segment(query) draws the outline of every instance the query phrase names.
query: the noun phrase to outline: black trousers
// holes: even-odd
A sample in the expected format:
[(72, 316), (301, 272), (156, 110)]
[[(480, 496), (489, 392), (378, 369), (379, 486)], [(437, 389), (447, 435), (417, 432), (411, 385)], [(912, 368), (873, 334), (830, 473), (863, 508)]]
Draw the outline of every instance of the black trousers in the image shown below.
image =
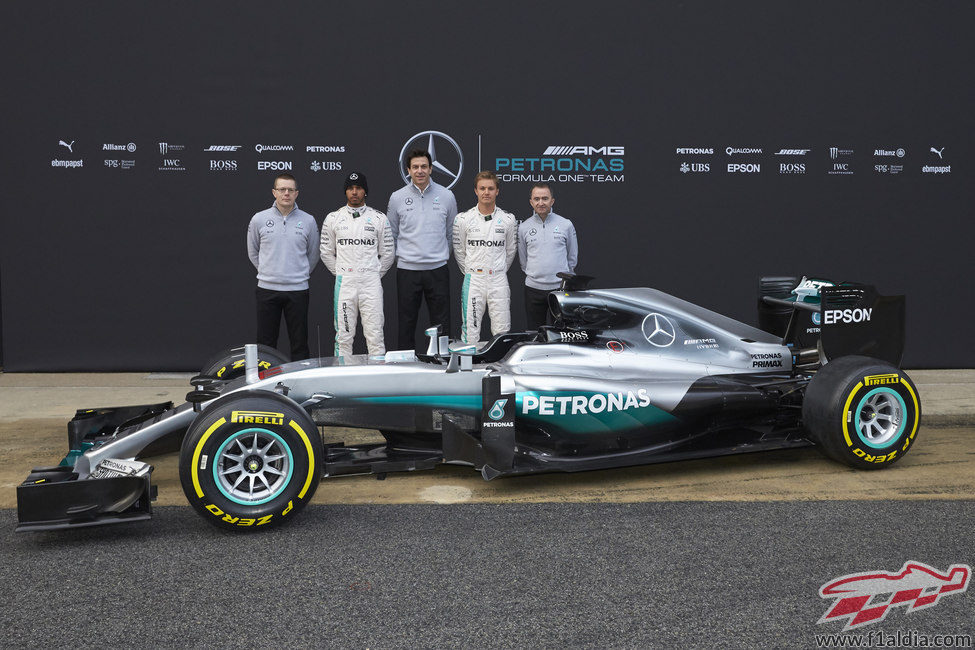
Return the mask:
[(396, 277), (398, 300), (398, 350), (416, 349), (415, 339), (421, 300), (425, 297), (431, 322), (424, 324), (424, 330), (430, 326), (441, 324), (443, 335), (451, 335), (449, 273), (447, 264), (432, 270), (415, 270), (397, 269)]
[(308, 336), (308, 322), (309, 290), (297, 291), (276, 291), (257, 287), (256, 292), (257, 318), (257, 343), (276, 348), (279, 335), (281, 317), (284, 316), (291, 348), (291, 361), (309, 359)]
[(525, 308), (527, 320), (527, 330), (535, 330), (542, 325), (551, 325), (553, 322), (552, 315), (548, 308), (548, 296), (552, 290), (541, 290), (525, 285)]

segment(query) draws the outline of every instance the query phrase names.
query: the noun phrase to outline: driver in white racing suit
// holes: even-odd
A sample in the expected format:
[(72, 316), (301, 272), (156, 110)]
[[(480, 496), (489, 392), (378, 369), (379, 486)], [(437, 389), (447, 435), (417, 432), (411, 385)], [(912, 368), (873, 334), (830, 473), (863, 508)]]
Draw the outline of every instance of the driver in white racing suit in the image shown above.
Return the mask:
[(344, 181), (347, 205), (327, 215), (321, 231), (320, 250), (322, 260), (329, 271), (335, 275), (334, 304), (335, 356), (347, 357), (352, 355), (356, 324), (360, 313), (362, 317), (362, 327), (370, 357), (385, 355), (382, 277), (391, 267), (395, 258), (395, 244), (388, 220), (384, 214), (365, 205), (368, 188), (365, 175), (354, 171)]
[(461, 338), (464, 343), (477, 343), (480, 338), (482, 320), (486, 311), (490, 318), (492, 336), (510, 331), (510, 291), (507, 274), (517, 252), (517, 221), (513, 215), (497, 207), (496, 202), (499, 191), (498, 178), (493, 172), (481, 171), (475, 178), (475, 191), (478, 201), (477, 205), (456, 217), (453, 230), (453, 246), (456, 260), (464, 276), (462, 295), (462, 321)]

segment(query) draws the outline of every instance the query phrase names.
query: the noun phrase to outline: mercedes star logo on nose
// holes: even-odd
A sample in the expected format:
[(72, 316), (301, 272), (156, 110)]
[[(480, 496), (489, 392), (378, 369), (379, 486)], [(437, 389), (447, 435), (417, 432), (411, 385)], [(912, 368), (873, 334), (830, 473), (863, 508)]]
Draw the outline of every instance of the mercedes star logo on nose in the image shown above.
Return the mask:
[(642, 325), (643, 332), (648, 342), (657, 347), (668, 347), (673, 343), (676, 337), (675, 328), (669, 319), (664, 315), (657, 313), (650, 313), (645, 318)]
[[(463, 168), (463, 158), (461, 149), (455, 140), (445, 133), (431, 130), (418, 133), (407, 140), (402, 149), (399, 156), (399, 170), (404, 182), (409, 182), (409, 177), (406, 171), (407, 162), (404, 158), (412, 148), (425, 148), (431, 156), (433, 169), (447, 176), (449, 183), (442, 183), (449, 189), (453, 187), (460, 178)], [(439, 157), (436, 149), (437, 141), (442, 144)]]

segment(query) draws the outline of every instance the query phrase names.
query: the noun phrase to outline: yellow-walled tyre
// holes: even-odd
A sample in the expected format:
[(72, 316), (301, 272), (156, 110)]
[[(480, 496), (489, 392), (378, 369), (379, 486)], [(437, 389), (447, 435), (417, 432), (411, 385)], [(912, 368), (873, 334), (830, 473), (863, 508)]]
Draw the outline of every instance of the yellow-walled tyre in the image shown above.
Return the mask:
[(209, 522), (221, 528), (243, 531), (270, 528), (293, 519), (312, 498), (319, 482), (323, 452), (321, 436), (306, 412), (292, 401), (276, 393), (267, 391), (251, 391), (227, 395), (215, 401), (200, 414), (187, 432), (180, 453), (180, 480), (190, 505)]
[(921, 416), (921, 407), (917, 388), (907, 374), (886, 362), (863, 356), (847, 356), (833, 360), (821, 368), (807, 386), (803, 406), (803, 425), (810, 437), (830, 458), (853, 467), (863, 469), (880, 469), (900, 460), (916, 442)]
[[(242, 347), (227, 349), (213, 355), (205, 362), (199, 375), (216, 377), (218, 379), (225, 380), (243, 376), (245, 372), (244, 348)], [(258, 370), (264, 371), (274, 366), (281, 365), (288, 362), (288, 358), (278, 350), (264, 345), (257, 345), (258, 357)]]

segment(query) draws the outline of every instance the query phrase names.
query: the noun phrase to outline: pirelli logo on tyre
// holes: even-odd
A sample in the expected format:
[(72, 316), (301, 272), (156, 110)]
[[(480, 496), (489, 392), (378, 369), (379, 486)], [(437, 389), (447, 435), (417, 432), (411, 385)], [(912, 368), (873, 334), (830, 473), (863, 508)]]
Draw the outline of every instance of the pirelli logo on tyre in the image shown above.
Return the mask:
[(895, 373), (890, 373), (888, 374), (872, 375), (864, 377), (864, 382), (866, 386), (875, 386), (899, 383), (899, 375)]
[[(229, 366), (223, 366), (216, 373), (216, 377), (222, 378), (224, 374), (228, 372), (228, 370), (239, 370), (245, 367), (245, 359), (240, 359), (233, 362), (233, 364)], [(270, 362), (259, 360), (258, 363), (258, 368), (266, 370), (270, 368), (271, 366)]]
[(284, 425), (284, 414), (280, 413), (257, 411), (232, 411), (231, 416), (231, 423), (238, 424), (253, 424), (280, 425)]

